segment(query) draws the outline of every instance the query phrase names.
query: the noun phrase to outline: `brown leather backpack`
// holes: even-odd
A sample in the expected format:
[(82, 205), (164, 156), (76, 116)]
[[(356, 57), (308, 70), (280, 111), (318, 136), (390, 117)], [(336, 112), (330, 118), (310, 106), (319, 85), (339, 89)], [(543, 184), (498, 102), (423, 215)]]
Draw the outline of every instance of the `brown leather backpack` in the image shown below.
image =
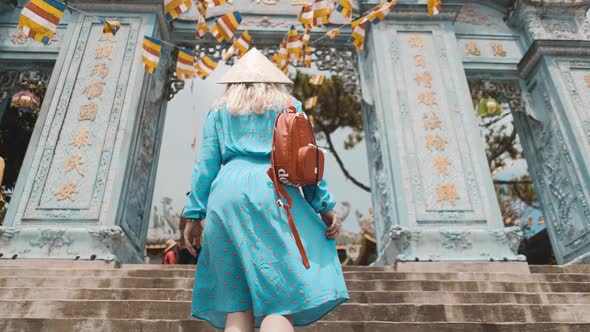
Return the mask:
[[(286, 210), (289, 225), (294, 237), (305, 267), (309, 269), (310, 265), (294, 222), (290, 209), (292, 205), (292, 199), (283, 185), (297, 186), (316, 185), (322, 180), (324, 168), (324, 154), (317, 146), (311, 122), (304, 112), (297, 113), (295, 107), (289, 102), (287, 109), (277, 115), (275, 122), (271, 155), (271, 166), (267, 172), (274, 185), (278, 205)], [(281, 197), (285, 198), (286, 204), (282, 201)]]

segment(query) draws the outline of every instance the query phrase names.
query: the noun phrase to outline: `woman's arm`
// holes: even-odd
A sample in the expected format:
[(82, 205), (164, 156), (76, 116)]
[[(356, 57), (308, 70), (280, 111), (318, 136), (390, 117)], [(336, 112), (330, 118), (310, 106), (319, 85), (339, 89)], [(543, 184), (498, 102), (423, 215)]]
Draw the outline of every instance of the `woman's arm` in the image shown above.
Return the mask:
[(221, 155), (219, 142), (215, 124), (218, 112), (214, 111), (209, 111), (204, 126), (198, 161), (194, 166), (192, 176), (191, 191), (187, 197), (185, 208), (182, 214), (183, 217), (193, 219), (204, 219), (206, 215), (206, 208), (212, 182), (214, 181), (221, 167)]
[(326, 212), (334, 209), (336, 202), (332, 195), (327, 188), (327, 183), (325, 179), (322, 179), (319, 184), (310, 186), (304, 186), (303, 189), (304, 197), (316, 212), (322, 214)]

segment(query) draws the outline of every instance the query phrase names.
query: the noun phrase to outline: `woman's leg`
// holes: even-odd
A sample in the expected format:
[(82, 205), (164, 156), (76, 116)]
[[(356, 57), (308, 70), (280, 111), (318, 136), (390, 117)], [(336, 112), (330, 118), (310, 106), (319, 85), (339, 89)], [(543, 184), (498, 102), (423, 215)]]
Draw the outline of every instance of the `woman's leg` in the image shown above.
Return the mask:
[(272, 314), (274, 315), (269, 315), (264, 318), (261, 324), (260, 328), (260, 332), (294, 332), (294, 330), (290, 317), (286, 316), (288, 317)]
[(225, 332), (254, 332), (254, 322), (253, 309), (247, 310), (249, 311), (229, 313), (227, 317), (226, 322)]

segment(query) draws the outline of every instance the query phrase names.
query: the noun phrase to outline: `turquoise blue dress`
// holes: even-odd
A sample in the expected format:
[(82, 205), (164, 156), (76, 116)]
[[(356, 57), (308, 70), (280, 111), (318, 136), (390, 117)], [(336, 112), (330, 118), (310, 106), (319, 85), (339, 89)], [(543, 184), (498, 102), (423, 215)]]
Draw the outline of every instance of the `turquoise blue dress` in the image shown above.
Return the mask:
[[(333, 239), (326, 239), (327, 227), (317, 214), (333, 209), (335, 202), (323, 179), (318, 186), (304, 187), (302, 195), (296, 187), (286, 186), (293, 200), (292, 213), (311, 265), (308, 270), (304, 267), (287, 221), (286, 212), (276, 204), (274, 188), (266, 172), (270, 165), (270, 154), (274, 121), (278, 111), (270, 111), (260, 114), (234, 115), (222, 108), (208, 113), (204, 127), (199, 158), (193, 170), (191, 191), (188, 197), (183, 215), (189, 218), (206, 218), (203, 245), (198, 262), (193, 291), (192, 316), (209, 322), (215, 328), (224, 329), (227, 313), (253, 309), (257, 328), (264, 316), (271, 314), (291, 315), (295, 326), (304, 326), (315, 322), (349, 298)], [(301, 112), (301, 102), (294, 102), (297, 109)]]

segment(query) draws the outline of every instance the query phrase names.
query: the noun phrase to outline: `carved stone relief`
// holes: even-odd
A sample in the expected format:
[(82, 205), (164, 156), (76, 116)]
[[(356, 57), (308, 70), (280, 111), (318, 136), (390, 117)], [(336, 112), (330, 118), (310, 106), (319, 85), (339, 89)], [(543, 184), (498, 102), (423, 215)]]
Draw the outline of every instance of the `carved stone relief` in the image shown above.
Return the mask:
[[(578, 240), (590, 233), (586, 223), (590, 218), (590, 208), (583, 187), (578, 177), (571, 151), (559, 123), (554, 118), (564, 116), (555, 110), (550, 96), (543, 83), (538, 84), (535, 91), (535, 95), (540, 101), (539, 105), (547, 115), (549, 119), (544, 126), (538, 126), (534, 123), (522, 124), (531, 121), (529, 117), (515, 116), (516, 123), (519, 128), (525, 128), (526, 136), (520, 138), (524, 148), (529, 151), (527, 159), (533, 159), (528, 163), (531, 170), (531, 175), (536, 182), (550, 234), (554, 239), (554, 251), (559, 264), (567, 262), (567, 256), (582, 245)], [(544, 76), (540, 74), (537, 78), (538, 82), (544, 82)]]
[(52, 250), (58, 249), (64, 247), (69, 247), (74, 242), (72, 238), (66, 234), (67, 230), (66, 229), (50, 228), (46, 228), (48, 229), (41, 230), (38, 239), (30, 241), (30, 245), (35, 247), (44, 248), (47, 250), (47, 254), (51, 255)]
[(518, 81), (510, 80), (495, 80), (473, 79), (468, 81), (472, 99), (473, 105), (477, 105), (483, 96), (490, 96), (496, 99), (501, 103), (505, 102), (509, 104), (512, 111), (526, 112), (526, 103), (523, 97), (521, 89)]
[(58, 51), (66, 31), (66, 26), (59, 26), (54, 35), (46, 45), (31, 39), (22, 34), (17, 27), (0, 27), (0, 47), (16, 48), (20, 49), (23, 48), (31, 48)]
[(160, 60), (160, 67), (155, 76), (150, 78), (147, 97), (140, 111), (140, 118), (137, 131), (132, 135), (137, 138), (134, 142), (134, 146), (130, 151), (133, 155), (129, 180), (125, 189), (126, 194), (122, 204), (125, 208), (122, 217), (121, 226), (137, 246), (143, 241), (142, 237), (146, 234), (149, 223), (150, 207), (153, 194), (154, 172), (156, 165), (156, 155), (161, 141), (160, 126), (162, 111), (162, 104), (166, 95), (164, 87), (168, 83), (164, 80), (171, 67), (170, 57), (164, 54)]
[(450, 249), (463, 250), (471, 248), (473, 244), (468, 237), (470, 232), (462, 230), (449, 230), (447, 231), (441, 231), (440, 233), (442, 237), (442, 244), (444, 248)]
[(482, 13), (477, 6), (469, 5), (464, 5), (457, 16), (456, 21), (468, 24), (475, 25), (479, 25), (488, 26), (495, 24), (490, 19), (490, 15)]
[[(345, 44), (338, 48), (327, 46), (316, 46), (312, 47), (313, 53), (312, 52), (313, 63), (318, 70), (330, 72), (343, 80), (345, 90), (353, 96), (355, 100), (360, 101), (360, 92), (357, 68), (357, 61), (358, 63), (357, 52), (350, 45)], [(198, 57), (207, 56), (221, 58), (225, 53), (225, 49), (219, 45), (215, 44), (196, 44), (195, 51)], [(270, 58), (278, 51), (277, 45), (260, 43), (256, 45), (260, 51)], [(301, 63), (292, 63), (289, 65), (298, 68), (303, 68), (305, 64)], [(226, 63), (233, 66), (234, 56)]]
[(403, 252), (409, 249), (413, 242), (415, 245), (420, 239), (421, 231), (417, 230), (409, 230), (398, 225), (394, 225), (389, 232), (389, 236), (399, 251)]
[(514, 255), (518, 255), (518, 248), (523, 237), (523, 232), (519, 227), (514, 226), (510, 227), (506, 227), (503, 229), (494, 230), (490, 232), (493, 237), (500, 243), (504, 245), (508, 245), (513, 253)]
[(88, 229), (88, 233), (98, 241), (103, 247), (108, 249), (112, 249), (118, 245), (119, 245), (124, 236), (124, 233), (120, 227), (116, 226), (113, 226), (108, 228)]
[[(68, 77), (59, 92), (57, 107), (49, 112), (49, 116), (40, 140), (42, 146), (40, 159), (33, 160), (33, 169), (37, 172), (30, 187), (24, 194), (28, 199), (23, 219), (38, 218), (71, 218), (98, 219), (109, 172), (110, 161), (125, 97), (129, 72), (132, 65), (137, 33), (140, 26), (138, 18), (121, 18), (123, 26), (117, 35), (117, 48), (106, 49), (107, 44), (98, 41), (103, 27), (92, 18), (86, 17), (83, 21), (79, 38), (75, 43), (75, 49), (67, 73)], [(92, 73), (98, 63), (109, 62), (108, 57), (123, 49), (130, 50), (119, 57), (113, 56), (110, 70), (113, 75), (108, 84), (92, 86), (102, 78)], [(95, 119), (91, 121), (79, 121), (79, 112), (88, 101), (98, 105)], [(80, 169), (70, 172), (63, 166), (69, 163), (74, 152), (81, 152), (78, 158), (83, 160), (83, 175), (79, 175)], [(70, 194), (64, 196), (60, 194), (66, 183), (71, 183)]]
[(576, 24), (572, 20), (566, 19), (545, 19), (541, 21), (545, 30), (551, 34), (553, 38), (558, 39), (574, 39), (577, 33), (577, 28)]
[(0, 240), (7, 240), (11, 239), (19, 233), (20, 231), (19, 229), (9, 228), (4, 227), (0, 226)]
[(581, 32), (585, 38), (586, 39), (590, 39), (590, 24), (583, 10), (577, 10), (576, 13), (576, 20), (581, 30)]
[(51, 76), (52, 66), (50, 65), (38, 69), (32, 68), (28, 65), (26, 67), (22, 67), (22, 65), (17, 65), (13, 66), (7, 63), (3, 63), (4, 69), (0, 70), (0, 100), (9, 97), (16, 92), (15, 90), (21, 82), (28, 81), (34, 82), (39, 81), (47, 85)]
[(374, 205), (377, 211), (374, 215), (377, 232), (380, 237), (380, 243), (385, 243), (385, 238), (389, 229), (391, 228), (392, 220), (390, 205), (390, 193), (391, 180), (386, 169), (384, 164), (382, 147), (381, 142), (383, 138), (380, 133), (378, 120), (374, 108), (363, 102), (363, 108), (365, 119), (365, 131), (367, 139), (367, 152), (368, 156), (371, 161), (369, 165), (371, 173), (371, 184), (373, 200)]

